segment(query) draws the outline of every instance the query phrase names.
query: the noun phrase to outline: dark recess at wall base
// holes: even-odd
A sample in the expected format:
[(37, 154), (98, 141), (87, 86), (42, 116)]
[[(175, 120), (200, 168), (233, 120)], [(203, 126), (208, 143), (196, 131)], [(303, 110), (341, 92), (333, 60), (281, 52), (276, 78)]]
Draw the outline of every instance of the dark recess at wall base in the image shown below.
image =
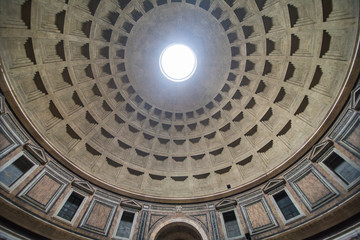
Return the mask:
[(0, 239), (2, 240), (4, 239), (5, 240), (9, 239), (4, 235), (4, 231), (1, 229), (7, 229), (7, 231), (11, 231), (27, 239), (36, 240), (48, 240), (48, 238), (42, 236), (32, 232), (10, 221), (0, 216)]

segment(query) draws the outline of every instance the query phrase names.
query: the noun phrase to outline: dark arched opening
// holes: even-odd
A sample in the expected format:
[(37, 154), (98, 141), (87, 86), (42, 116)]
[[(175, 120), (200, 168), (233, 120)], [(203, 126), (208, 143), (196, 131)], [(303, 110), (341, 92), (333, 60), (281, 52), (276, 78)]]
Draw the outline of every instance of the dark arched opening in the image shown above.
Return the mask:
[(203, 240), (200, 234), (195, 228), (190, 225), (183, 223), (171, 223), (162, 228), (159, 232), (155, 238), (155, 240)]

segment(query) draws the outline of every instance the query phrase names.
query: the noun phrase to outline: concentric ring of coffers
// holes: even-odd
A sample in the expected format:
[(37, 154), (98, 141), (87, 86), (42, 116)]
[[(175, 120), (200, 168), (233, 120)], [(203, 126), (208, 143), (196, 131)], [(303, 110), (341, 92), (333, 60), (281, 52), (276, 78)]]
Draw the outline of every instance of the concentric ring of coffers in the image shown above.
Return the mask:
[[(275, 2), (264, 5), (249, 1), (197, 1), (171, 2), (159, 1), (131, 1), (123, 6), (110, 1), (99, 1), (95, 7), (72, 0), (68, 4), (52, 1), (48, 5), (40, 3), (30, 20), (20, 19), (15, 26), (5, 21), (1, 28), (1, 54), (10, 87), (21, 109), (31, 120), (36, 129), (49, 144), (46, 149), (54, 148), (64, 159), (87, 173), (90, 180), (94, 177), (113, 187), (139, 194), (171, 198), (191, 198), (227, 191), (228, 183), (233, 187), (242, 186), (269, 173), (298, 151), (319, 127), (338, 96), (350, 65), (357, 35), (358, 17), (356, 1), (344, 1), (342, 8), (345, 15), (331, 15), (312, 2), (296, 1), (286, 4)], [(169, 80), (163, 85), (164, 77), (159, 69), (158, 62), (162, 50), (175, 40), (192, 48), (197, 57), (198, 65), (193, 77), (175, 88)], [(176, 36), (181, 31), (189, 33), (193, 38)], [(46, 13), (54, 18), (40, 17)], [(184, 23), (174, 28), (176, 21)], [(324, 13), (318, 17), (314, 12)]]

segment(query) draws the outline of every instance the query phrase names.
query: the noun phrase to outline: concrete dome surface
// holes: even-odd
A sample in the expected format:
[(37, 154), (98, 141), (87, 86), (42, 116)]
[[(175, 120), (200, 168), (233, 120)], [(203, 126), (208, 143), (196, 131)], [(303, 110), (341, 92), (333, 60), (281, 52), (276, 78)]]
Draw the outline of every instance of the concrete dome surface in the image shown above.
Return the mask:
[[(242, 195), (260, 196), (256, 189), (260, 187), (265, 194), (272, 193), (272, 201), (295, 201), (288, 190), (283, 195), (273, 190), (288, 183), (300, 199), (307, 199), (304, 208), (311, 213), (317, 209), (318, 204), (335, 199), (341, 194), (336, 185), (324, 183), (331, 175), (345, 186), (344, 199), (357, 191), (359, 155), (357, 121), (359, 94), (358, 86), (359, 2), (355, 0), (95, 0), (0, 0), (0, 54), (2, 77), (0, 81), (1, 92), (4, 96), (0, 108), (2, 115), (11, 114), (14, 124), (5, 121), (2, 130), (6, 136), (0, 142), (0, 158), (5, 159), (0, 166), (0, 180), (9, 194), (21, 184), (11, 177), (1, 180), (1, 174), (8, 176), (15, 174), (13, 167), (24, 173), (36, 167), (14, 159), (17, 147), (26, 146), (25, 157), (29, 152), (46, 170), (49, 163), (59, 173), (58, 183), (70, 182), (82, 191), (93, 194), (95, 188), (110, 194), (109, 205), (122, 202), (116, 200), (117, 196), (126, 199), (124, 207), (141, 208), (146, 202), (162, 204), (196, 204), (207, 204), (220, 212), (222, 223), (226, 230), (240, 216), (221, 210), (242, 202)], [(175, 44), (186, 45), (196, 57), (196, 69), (190, 77), (181, 76), (181, 82), (169, 81), (161, 64), (164, 49)], [(261, 234), (265, 224), (270, 232), (279, 225), (275, 217), (269, 217), (269, 222), (256, 222), (251, 214), (258, 214), (260, 210), (248, 209), (243, 203), (244, 221), (250, 234)], [(106, 236), (111, 223), (96, 231), (85, 216), (79, 224), (83, 228)], [(33, 188), (23, 186), (17, 197), (34, 203), (28, 195)], [(118, 225), (138, 216), (122, 211)], [(33, 203), (45, 212), (51, 211), (53, 202), (48, 204)], [(183, 229), (179, 224), (158, 236), (175, 236), (172, 229)], [(196, 239), (207, 234), (203, 228), (198, 235), (188, 229), (188, 235)], [(295, 171), (313, 174), (302, 182)], [(317, 185), (319, 196), (303, 190)], [(264, 211), (269, 212), (265, 201), (259, 200)], [(327, 170), (312, 170), (315, 163)], [(84, 198), (69, 193), (75, 201)], [(242, 238), (246, 237), (244, 228), (239, 228)], [(308, 216), (297, 207), (299, 215)], [(10, 138), (11, 132), (20, 134)], [(46, 181), (39, 174), (38, 181)], [(286, 215), (279, 214), (286, 223)], [(102, 209), (93, 203), (99, 213)]]

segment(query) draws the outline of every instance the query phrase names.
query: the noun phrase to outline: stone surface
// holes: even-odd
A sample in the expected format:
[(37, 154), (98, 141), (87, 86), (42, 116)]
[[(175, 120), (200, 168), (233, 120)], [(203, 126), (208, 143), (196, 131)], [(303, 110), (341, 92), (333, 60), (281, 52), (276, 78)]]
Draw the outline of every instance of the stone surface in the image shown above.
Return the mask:
[[(30, 132), (36, 132), (46, 150), (55, 154), (60, 161), (89, 181), (98, 181), (103, 186), (132, 195), (176, 199), (188, 199), (223, 193), (229, 184), (234, 188), (246, 186), (256, 180), (265, 181), (289, 161), (290, 163), (311, 147), (307, 143), (316, 136), (315, 132), (324, 131), (324, 122), (342, 93), (341, 89), (346, 82), (358, 34), (358, 1), (308, 1), (190, 1), (172, 2), (132, 0), (121, 3), (114, 1), (58, 1), (35, 0), (10, 2), (1, 0), (0, 45), (2, 66), (7, 77), (1, 86), (15, 109), (23, 114), (22, 120)], [(158, 56), (164, 46), (176, 39), (189, 43), (200, 58), (197, 73), (183, 85), (163, 84), (158, 65)]]

